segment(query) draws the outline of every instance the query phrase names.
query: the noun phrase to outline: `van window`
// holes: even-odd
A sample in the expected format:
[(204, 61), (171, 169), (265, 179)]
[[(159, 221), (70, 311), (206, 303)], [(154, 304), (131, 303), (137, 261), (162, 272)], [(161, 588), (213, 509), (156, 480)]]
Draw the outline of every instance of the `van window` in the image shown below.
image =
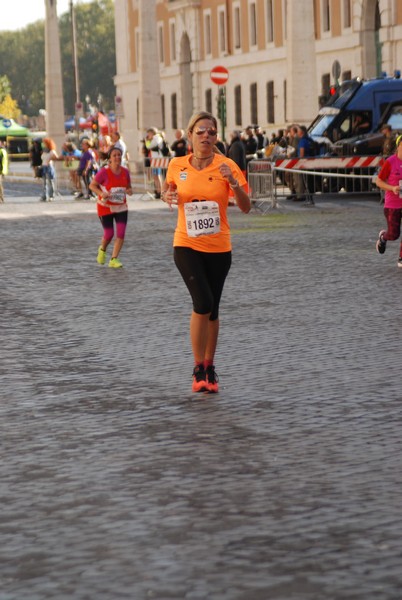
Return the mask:
[(393, 130), (402, 130), (402, 106), (394, 106), (392, 109), (391, 113), (387, 120), (387, 123), (391, 126)]
[(347, 113), (344, 118), (339, 124), (333, 134), (334, 141), (358, 135), (362, 135), (369, 132), (372, 126), (372, 111), (355, 111)]

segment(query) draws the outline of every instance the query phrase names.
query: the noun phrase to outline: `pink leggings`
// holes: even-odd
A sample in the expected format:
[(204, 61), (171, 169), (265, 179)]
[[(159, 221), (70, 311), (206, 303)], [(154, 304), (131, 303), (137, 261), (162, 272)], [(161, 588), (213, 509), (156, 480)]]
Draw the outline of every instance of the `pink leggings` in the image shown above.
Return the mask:
[(101, 216), (99, 217), (103, 227), (104, 232), (103, 236), (106, 241), (109, 242), (111, 241), (114, 235), (114, 220), (116, 223), (116, 237), (120, 239), (125, 239), (125, 234), (128, 216), (128, 211), (123, 211), (125, 212), (115, 213), (108, 215)]

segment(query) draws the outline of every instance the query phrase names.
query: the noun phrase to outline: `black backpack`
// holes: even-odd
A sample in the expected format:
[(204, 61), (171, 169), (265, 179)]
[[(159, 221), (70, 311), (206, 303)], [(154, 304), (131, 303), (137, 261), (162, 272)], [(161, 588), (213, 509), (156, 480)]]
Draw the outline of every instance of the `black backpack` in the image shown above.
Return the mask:
[(161, 147), (161, 152), (164, 157), (168, 157), (172, 154), (171, 153), (169, 146), (166, 141), (166, 140), (163, 139)]

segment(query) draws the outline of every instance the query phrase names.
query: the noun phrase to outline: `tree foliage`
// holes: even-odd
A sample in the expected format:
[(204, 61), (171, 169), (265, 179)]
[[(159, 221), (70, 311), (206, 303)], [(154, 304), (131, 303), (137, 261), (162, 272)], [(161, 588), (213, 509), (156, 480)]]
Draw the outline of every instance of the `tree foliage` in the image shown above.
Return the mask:
[(11, 91), (11, 86), (9, 80), (7, 76), (0, 76), (0, 102), (4, 102), (3, 101), (7, 95), (10, 95)]
[[(114, 11), (113, 0), (95, 0), (89, 3), (74, 5), (76, 29), (80, 98), (81, 102), (88, 95), (92, 103), (96, 103), (98, 96), (102, 94), (104, 110), (113, 109), (115, 90), (113, 79), (116, 72), (114, 20)], [(45, 42), (44, 21), (38, 21), (17, 32), (0, 32), (0, 75), (6, 75), (11, 84), (12, 94), (24, 114), (35, 115), (45, 107)], [(59, 28), (64, 100), (66, 114), (73, 114), (76, 98), (74, 74), (71, 15), (68, 11), (59, 18)]]
[(17, 119), (21, 113), (21, 111), (18, 106), (17, 102), (8, 93), (0, 103), (0, 115), (3, 117)]

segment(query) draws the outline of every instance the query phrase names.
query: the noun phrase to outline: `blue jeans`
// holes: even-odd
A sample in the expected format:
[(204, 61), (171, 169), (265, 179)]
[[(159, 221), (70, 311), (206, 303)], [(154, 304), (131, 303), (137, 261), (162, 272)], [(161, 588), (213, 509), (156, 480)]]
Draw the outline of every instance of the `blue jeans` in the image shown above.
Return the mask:
[(42, 200), (53, 200), (54, 196), (54, 186), (55, 172), (53, 166), (43, 166), (43, 175), (42, 177), (43, 183)]

